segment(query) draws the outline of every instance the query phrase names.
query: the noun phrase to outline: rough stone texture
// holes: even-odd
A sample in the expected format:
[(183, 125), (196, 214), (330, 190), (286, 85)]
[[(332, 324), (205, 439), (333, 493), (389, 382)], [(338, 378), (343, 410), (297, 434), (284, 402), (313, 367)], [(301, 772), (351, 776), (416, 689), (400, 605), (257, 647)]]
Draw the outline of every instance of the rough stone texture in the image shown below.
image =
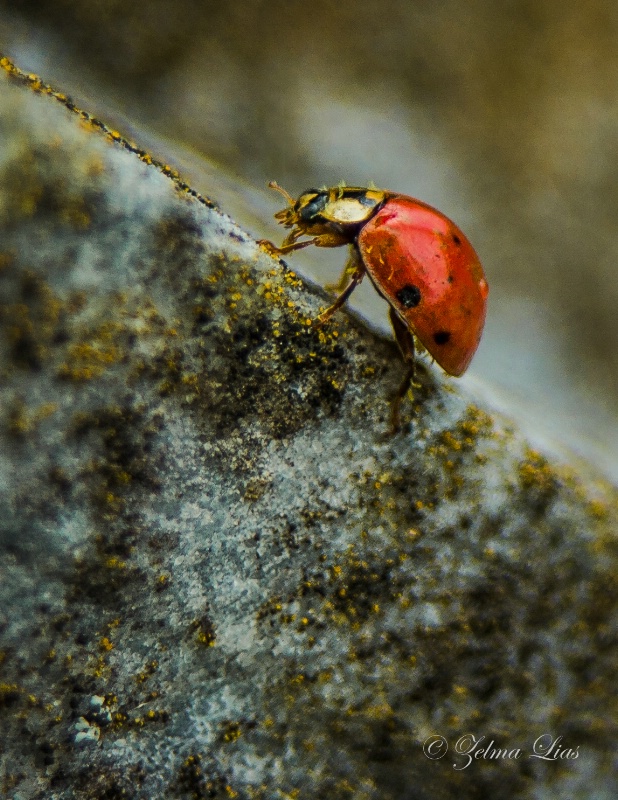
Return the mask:
[[(617, 796), (617, 504), (614, 490), (551, 464), (506, 424), (473, 405), (433, 368), (422, 369), (414, 409), (406, 408), (406, 429), (395, 438), (386, 435), (390, 399), (400, 380), (401, 366), (393, 344), (378, 338), (342, 313), (323, 330), (309, 324), (325, 300), (280, 263), (271, 260), (231, 221), (105, 128), (53, 99), (39, 82), (14, 75), (4, 60), (0, 78), (0, 459), (2, 578), (0, 590), (0, 723), (2, 735), (1, 791), (8, 798), (339, 798), (417, 800), (432, 798), (613, 798)], [(460, 736), (471, 733), (522, 755), (471, 763), (452, 751)], [(552, 761), (528, 758), (535, 740), (548, 733), (579, 757)], [(432, 733), (446, 736), (452, 750), (442, 760), (427, 759), (422, 745)]]

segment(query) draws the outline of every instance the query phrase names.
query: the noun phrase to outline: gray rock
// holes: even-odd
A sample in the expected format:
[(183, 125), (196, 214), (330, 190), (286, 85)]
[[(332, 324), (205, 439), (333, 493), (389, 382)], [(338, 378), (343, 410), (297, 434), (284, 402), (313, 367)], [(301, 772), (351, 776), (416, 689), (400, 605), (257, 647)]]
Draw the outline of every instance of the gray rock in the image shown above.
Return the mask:
[[(425, 366), (402, 434), (387, 436), (389, 404), (403, 370), (394, 347), (343, 313), (321, 330), (310, 324), (326, 298), (268, 256), (234, 222), (119, 137), (51, 95), (38, 81), (16, 75), (6, 60), (0, 75), (0, 466), (2, 571), (0, 613), (2, 792), (8, 798), (415, 798), (614, 798), (618, 791), (615, 748), (617, 736), (616, 490), (550, 462), (504, 422), (474, 405), (433, 367)], [(442, 735), (451, 749), (445, 754), (428, 737)]]

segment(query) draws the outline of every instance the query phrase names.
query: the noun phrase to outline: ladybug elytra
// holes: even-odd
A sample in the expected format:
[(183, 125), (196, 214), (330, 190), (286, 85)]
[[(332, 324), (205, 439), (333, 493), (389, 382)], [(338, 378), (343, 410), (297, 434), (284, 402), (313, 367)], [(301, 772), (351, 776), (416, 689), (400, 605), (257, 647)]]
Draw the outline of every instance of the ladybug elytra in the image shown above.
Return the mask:
[[(268, 185), (280, 192), (287, 200), (289, 206), (275, 214), (275, 218), (290, 231), (280, 247), (264, 240), (260, 242), (272, 255), (282, 255), (312, 245), (327, 247), (350, 245), (350, 257), (342, 277), (340, 294), (332, 305), (317, 318), (318, 323), (324, 323), (342, 306), (367, 272), (379, 294), (389, 303), (389, 313), (395, 336), (407, 366), (407, 372), (393, 404), (392, 419), (394, 431), (399, 427), (399, 407), (414, 379), (415, 337), (448, 375), (459, 376), (465, 372), (478, 346), (485, 321), (488, 286), (480, 261), (470, 242), (456, 225), (439, 211), (420, 201), (404, 195), (378, 189), (343, 186), (305, 191), (295, 200), (274, 181)], [(302, 236), (312, 237), (303, 241), (297, 241)]]

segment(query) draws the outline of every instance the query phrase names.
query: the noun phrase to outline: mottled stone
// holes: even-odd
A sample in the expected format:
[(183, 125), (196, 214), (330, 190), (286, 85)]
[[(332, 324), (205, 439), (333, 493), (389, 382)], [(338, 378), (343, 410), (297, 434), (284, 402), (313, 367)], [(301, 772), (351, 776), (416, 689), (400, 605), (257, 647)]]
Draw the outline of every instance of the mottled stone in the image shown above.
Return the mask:
[[(513, 428), (475, 405), (425, 361), (401, 434), (388, 436), (389, 403), (403, 372), (395, 347), (342, 313), (323, 329), (311, 324), (326, 298), (264, 252), (227, 217), (150, 158), (32, 78), (8, 77), (6, 60), (0, 76), (0, 465), (2, 576), (0, 588), (0, 721), (2, 732), (2, 791), (7, 798), (345, 798), (372, 799), (616, 797), (618, 552), (616, 492), (533, 450)], [(464, 733), (521, 755), (467, 762), (452, 750)], [(535, 739), (547, 734), (578, 755), (555, 762), (529, 758)], [(442, 760), (425, 757), (422, 744), (433, 734), (445, 736), (452, 749)]]

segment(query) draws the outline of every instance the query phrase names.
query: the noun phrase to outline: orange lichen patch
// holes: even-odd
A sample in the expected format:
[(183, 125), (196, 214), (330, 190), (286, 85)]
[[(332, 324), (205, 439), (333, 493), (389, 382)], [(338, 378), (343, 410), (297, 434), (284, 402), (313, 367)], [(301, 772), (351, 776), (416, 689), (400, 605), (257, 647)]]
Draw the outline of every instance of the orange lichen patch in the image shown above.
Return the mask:
[(299, 309), (297, 303), (290, 299), (288, 291), (301, 289), (303, 284), (297, 277), (295, 273), (284, 269), (271, 269), (267, 274), (267, 278), (283, 280), (281, 284), (276, 280), (266, 280), (261, 286), (259, 290), (265, 300), (293, 315), (296, 320), (302, 325), (310, 327), (314, 322), (310, 319), (306, 319), (304, 314)]
[(24, 690), (16, 684), (0, 683), (0, 708), (4, 706), (9, 706), (19, 700), (24, 692)]
[(57, 411), (58, 407), (57, 403), (45, 403), (38, 407), (32, 409), (28, 409), (25, 403), (18, 397), (9, 408), (7, 419), (7, 427), (10, 432), (14, 434), (25, 434), (33, 432), (41, 422), (49, 417)]
[(143, 683), (147, 681), (157, 670), (159, 666), (159, 662), (156, 660), (152, 660), (145, 666), (143, 670), (135, 675), (135, 681), (138, 683)]
[(171, 583), (171, 575), (165, 573), (161, 573), (163, 574), (158, 575), (156, 579), (156, 590), (160, 591), (169, 587)]
[(610, 510), (610, 504), (604, 500), (596, 498), (590, 501), (588, 507), (591, 514), (596, 520), (604, 520), (608, 518)]
[(466, 410), (466, 417), (459, 422), (453, 430), (445, 430), (440, 437), (442, 444), (437, 446), (436, 452), (445, 455), (457, 453), (460, 451), (472, 449), (476, 444), (479, 437), (488, 435), (492, 430), (493, 422), (490, 416), (471, 404)]
[(211, 775), (200, 754), (193, 754), (184, 760), (178, 771), (177, 778), (177, 784), (184, 795), (196, 798), (216, 797), (220, 798), (224, 797), (234, 798), (238, 797), (238, 793), (234, 790), (224, 777)]
[(59, 210), (58, 217), (60, 221), (72, 227), (76, 228), (85, 229), (89, 227), (91, 222), (91, 212), (87, 207), (86, 203), (82, 197), (74, 197), (68, 199)]
[[(95, 207), (93, 195), (76, 187), (72, 179), (76, 172), (88, 172), (87, 165), (83, 163), (77, 155), (69, 161), (64, 157), (65, 169), (63, 175), (50, 182), (47, 178), (50, 158), (58, 159), (63, 157), (61, 153), (52, 153), (48, 151), (60, 146), (62, 139), (58, 143), (57, 138), (48, 143), (48, 150), (41, 146), (29, 145), (22, 141), (14, 154), (11, 165), (3, 171), (2, 179), (5, 190), (3, 211), (11, 218), (32, 217), (40, 213), (44, 216), (53, 216), (54, 222), (80, 229), (88, 227), (95, 212)], [(84, 183), (81, 175), (79, 183)]]
[(531, 449), (527, 449), (525, 456), (525, 460), (520, 463), (518, 471), (520, 483), (525, 488), (533, 488), (543, 493), (551, 491), (554, 489), (558, 481), (558, 477), (556, 471), (541, 453)]
[(58, 369), (59, 377), (79, 382), (87, 381), (102, 375), (109, 366), (119, 361), (122, 355), (122, 351), (117, 341), (124, 329), (119, 323), (107, 323), (88, 332), (89, 341), (84, 341), (73, 344), (68, 348), (66, 360)]
[(459, 428), (464, 435), (474, 437), (491, 432), (493, 425), (492, 417), (486, 412), (471, 403), (466, 410), (466, 418), (459, 424)]
[(191, 626), (196, 632), (195, 640), (201, 645), (209, 647), (215, 646), (216, 642), (216, 634), (214, 626), (207, 615), (200, 619), (194, 620), (191, 624)]
[(280, 614), (283, 608), (282, 599), (280, 596), (274, 596), (265, 602), (258, 610), (256, 614), (256, 620), (259, 621), (266, 618)]
[(223, 739), (226, 742), (233, 742), (237, 740), (241, 737), (242, 733), (241, 726), (239, 722), (231, 721), (224, 722)]
[[(111, 556), (105, 560), (105, 567), (109, 569), (117, 569), (121, 570), (126, 569), (126, 562), (122, 560), (115, 556)], [(130, 476), (127, 475), (127, 483), (130, 479)]]

